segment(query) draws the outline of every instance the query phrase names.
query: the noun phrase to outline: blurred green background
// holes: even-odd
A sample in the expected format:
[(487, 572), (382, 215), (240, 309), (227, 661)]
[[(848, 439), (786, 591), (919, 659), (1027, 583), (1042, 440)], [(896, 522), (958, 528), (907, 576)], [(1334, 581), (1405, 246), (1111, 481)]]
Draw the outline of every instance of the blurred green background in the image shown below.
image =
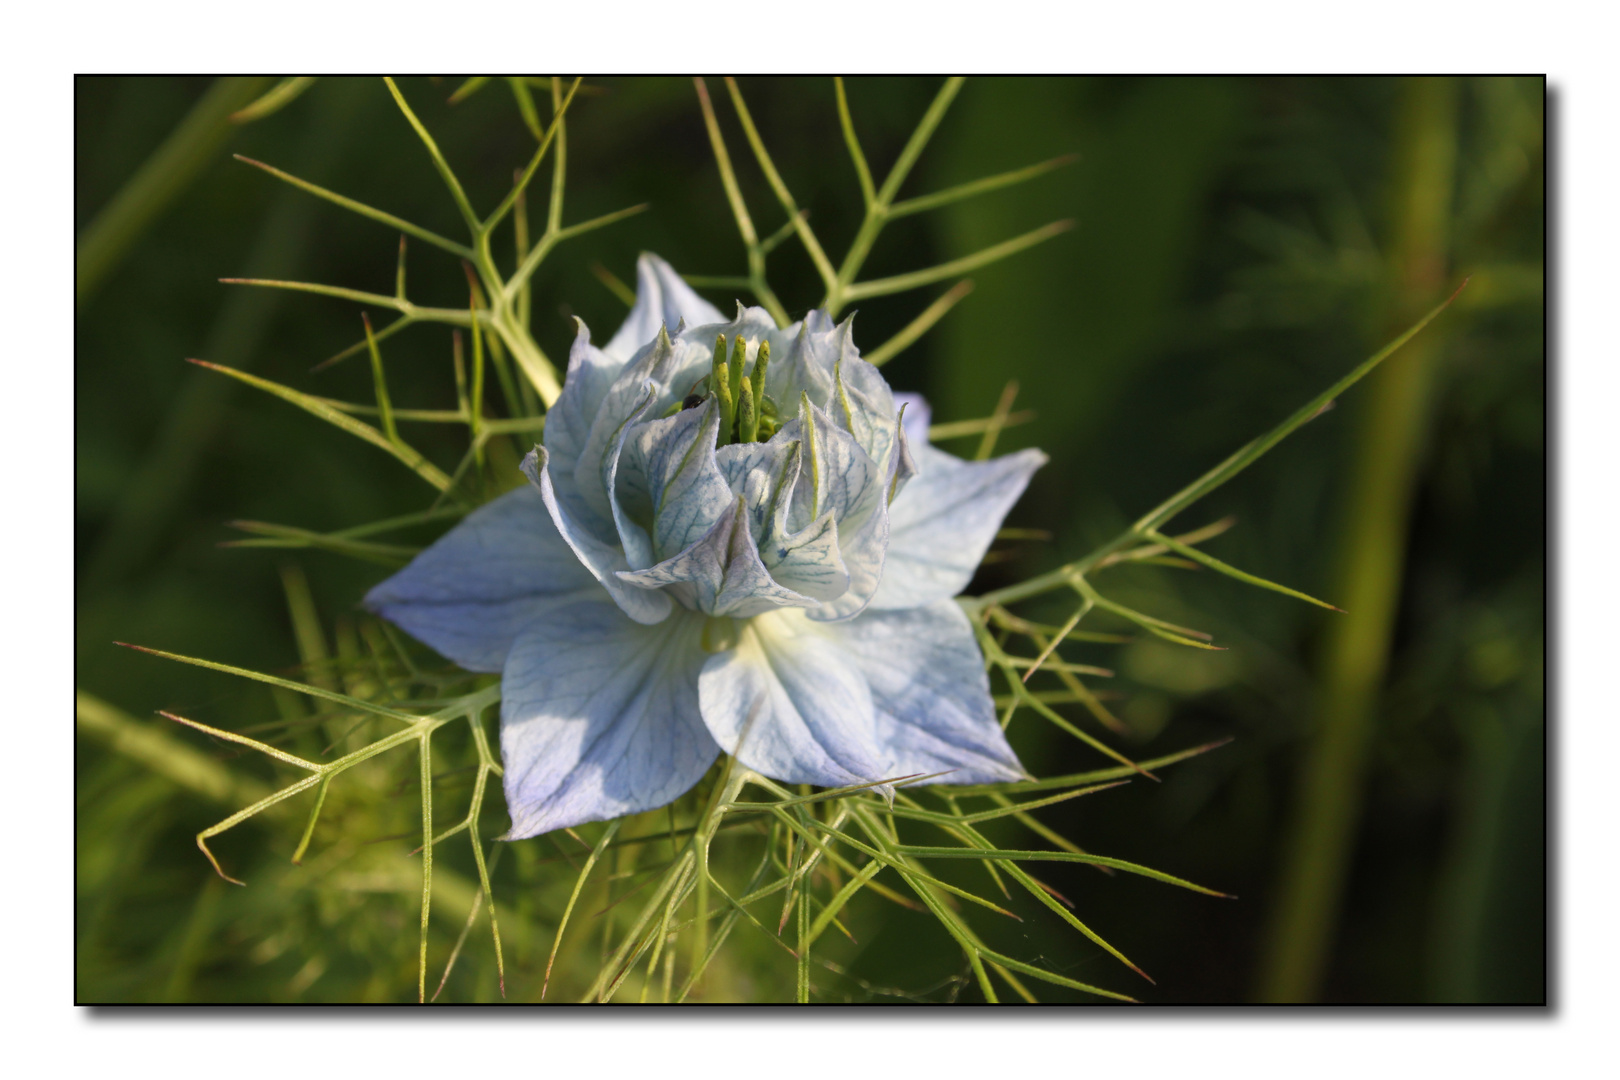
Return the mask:
[[(1202, 654), (1151, 641), (1076, 649), (1074, 656), (1118, 669), (1108, 701), (1132, 731), (1120, 748), (1141, 758), (1232, 735), (1231, 744), (1146, 782), (1041, 812), (1042, 820), (1082, 845), (1237, 894), (1226, 902), (1065, 864), (1046, 868), (1083, 916), (1159, 981), (1130, 991), (1152, 1002), (1541, 1002), (1547, 995), (1545, 802), (1544, 83), (1538, 79), (975, 79), (966, 85), (902, 194), (916, 194), (1073, 152), (1077, 162), (1025, 184), (892, 224), (870, 258), (868, 278), (913, 270), (1067, 217), (1074, 230), (972, 275), (976, 291), (884, 370), (894, 387), (928, 394), (936, 422), (987, 415), (1010, 379), (1035, 418), (1004, 433), (999, 450), (1037, 444), (1053, 457), (1008, 522), (1054, 538), (1001, 544), (973, 590), (1007, 584), (1082, 554), (1354, 366), (1472, 274), (1463, 296), (1425, 336), (1262, 462), (1174, 523), (1184, 529), (1235, 515), (1211, 554), (1350, 609), (1338, 616), (1204, 572), (1118, 570), (1112, 590), (1138, 607), (1212, 632), (1231, 651)], [(361, 358), (312, 375), (310, 368), (360, 336), (354, 304), (218, 285), (228, 275), (294, 278), (391, 293), (397, 236), (230, 159), (241, 152), (455, 237), (455, 208), (380, 80), (323, 80), (268, 119), (236, 126), (221, 119), (273, 84), (268, 80), (78, 79), (75, 177), (81, 275), (76, 335), (76, 668), (79, 687), (121, 712), (119, 732), (157, 730), (159, 708), (241, 731), (279, 716), (265, 689), (116, 648), (123, 640), (267, 671), (295, 673), (299, 656), (280, 567), (296, 565), (342, 650), (362, 594), (388, 571), (333, 555), (220, 549), (235, 518), (329, 530), (425, 508), (424, 487), (396, 462), (281, 402), (182, 362), (205, 357), (322, 395), (368, 401), (371, 375)], [(406, 1000), (414, 987), (416, 898), (387, 884), (336, 891), (270, 885), (297, 839), (297, 819), (247, 824), (219, 842), (251, 888), (219, 887), (192, 836), (244, 801), (153, 773), (134, 746), (81, 719), (75, 770), (79, 1000)], [(626, 311), (592, 266), (633, 282), (635, 254), (654, 250), (687, 274), (739, 275), (744, 262), (689, 80), (598, 79), (570, 112), (568, 222), (646, 201), (650, 211), (562, 246), (535, 279), (534, 335), (555, 361), (565, 358), (576, 314), (603, 340)], [(861, 221), (830, 80), (752, 79), (740, 83), (786, 181), (836, 259)], [(400, 84), (483, 209), (495, 204), (534, 144), (499, 83), (452, 107), (456, 79)], [(937, 925), (899, 911), (873, 914), (835, 1000), (954, 996), (962, 963)], [(522, 1001), (551, 938), (522, 891), (567, 890), (573, 871), (519, 843), (496, 873), (497, 900), (515, 892), (508, 988)], [(857, 78), (847, 83), (854, 121), (875, 172), (884, 173), (938, 89), (938, 80)], [(395, 406), (453, 409), (448, 328), (420, 326), (387, 343)], [(1120, 981), (1100, 952), (1051, 920), (1029, 917), (1000, 947), (1079, 979)], [(1029, 720), (1013, 741), (1037, 776), (1097, 767), (1098, 757)], [(463, 307), (466, 283), (453, 259), (418, 244), (409, 253), (412, 299)], [(855, 338), (870, 351), (950, 285), (860, 305)], [(771, 257), (770, 281), (794, 318), (820, 299), (813, 267), (792, 240)], [(761, 232), (783, 221), (720, 92), (716, 107)], [(194, 150), (147, 171), (116, 234), (93, 224), (172, 133), (188, 123)], [(262, 762), (196, 735), (187, 745), (241, 777), (270, 777)], [(410, 435), (446, 471), (460, 459), (463, 437), (446, 427)], [(474, 936), (459, 997), (495, 993)], [(774, 994), (738, 964), (734, 993)]]

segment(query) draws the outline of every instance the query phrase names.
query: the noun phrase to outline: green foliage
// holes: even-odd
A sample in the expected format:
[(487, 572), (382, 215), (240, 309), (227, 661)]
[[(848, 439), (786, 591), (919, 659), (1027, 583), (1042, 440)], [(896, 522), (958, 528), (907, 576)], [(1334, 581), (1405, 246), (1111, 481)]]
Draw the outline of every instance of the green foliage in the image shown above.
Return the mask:
[[(219, 741), (261, 752), (293, 773), (272, 777), (229, 766), (81, 691), (79, 730), (117, 752), (80, 781), (88, 826), (111, 811), (92, 797), (116, 792), (118, 809), (161, 800), (121, 759), (234, 811), (196, 837), (224, 880), (234, 881), (206, 842), (263, 814), (273, 836), (287, 836), (295, 796), (311, 803), (289, 870), (265, 853), (254, 862), (249, 900), (205, 885), (170, 954), (178, 959), (145, 993), (172, 1001), (195, 994), (201, 953), (219, 925), (256, 926), (257, 941), (226, 946), (294, 969), (271, 995), (299, 999), (331, 971), (345, 973), (317, 996), (396, 999), (414, 974), (418, 996), (541, 998), (707, 1000), (831, 997), (884, 992), (851, 971), (863, 937), (902, 917), (927, 916), (963, 965), (937, 985), (1036, 1000), (1029, 980), (1088, 995), (1131, 1000), (1008, 944), (1006, 928), (1038, 910), (1145, 978), (1145, 973), (1076, 914), (1073, 903), (1030, 872), (1033, 862), (1071, 862), (1222, 896), (1165, 872), (1083, 850), (1033, 814), (1200, 756), (1217, 742), (1137, 761), (1117, 746), (1137, 736), (1088, 681), (1113, 672), (1062, 656), (1065, 643), (1134, 643), (1137, 637), (1080, 627), (1103, 616), (1179, 646), (1215, 650), (1212, 635), (1148, 613), (1126, 586), (1103, 595), (1096, 579), (1149, 566), (1207, 570), (1327, 608), (1332, 605), (1238, 569), (1202, 550), (1230, 521), (1174, 536), (1161, 531), (1171, 518), (1225, 485), (1333, 402), (1434, 318), (1444, 303), (1339, 381), (1128, 527), (1054, 569), (962, 599), (1000, 683), (1003, 727), (1029, 711), (1118, 766), (986, 789), (904, 788), (892, 804), (863, 789), (797, 793), (726, 762), (670, 809), (491, 850), (484, 838), (501, 828), (485, 796), (489, 774), (500, 772), (484, 726), (500, 688), (417, 654), (388, 627), (367, 618), (337, 620), (334, 656), (301, 572), (282, 576), (300, 650), (300, 680), (262, 674), (239, 666), (144, 650), (270, 686), (278, 719), (230, 729), (163, 713)], [(233, 546), (317, 549), (388, 566), (403, 563), (418, 547), (370, 539), (454, 519), (512, 484), (516, 454), (539, 434), (559, 377), (532, 329), (535, 274), (557, 244), (636, 214), (640, 205), (563, 226), (568, 113), (583, 83), (506, 81), (534, 148), (513, 184), (483, 218), (437, 140), (391, 80), (386, 89), (434, 166), (469, 237), (465, 244), (282, 171), (248, 161), (298, 189), (465, 260), (468, 305), (430, 307), (407, 300), (403, 236), (392, 295), (267, 277), (227, 281), (338, 298), (399, 315), (326, 363), (368, 352), (374, 405), (318, 396), (220, 364), (198, 362), (278, 397), (383, 450), (438, 491), (428, 508), (331, 529), (235, 521), (254, 537)], [(699, 287), (746, 288), (783, 325), (790, 315), (766, 276), (766, 257), (796, 238), (830, 311), (973, 273), (1069, 229), (1061, 219), (918, 269), (859, 278), (888, 223), (1037, 178), (1073, 159), (1069, 155), (901, 200), (899, 194), (962, 85), (947, 80), (904, 141), (881, 187), (874, 182), (844, 83), (835, 82), (836, 113), (863, 201), (845, 258), (836, 266), (770, 153), (737, 83), (726, 89), (756, 164), (787, 221), (761, 240), (705, 84), (696, 82), (698, 103), (746, 259), (745, 275), (690, 279)], [(470, 388), (458, 333), (452, 353), (456, 409), (395, 408), (396, 361), (385, 362), (381, 345), (403, 329), (434, 323), (467, 331), (472, 347)], [(87, 921), (80, 994), (107, 999), (134, 994), (136, 985), (95, 942), (107, 915)], [(878, 364), (902, 355), (974, 288), (964, 277), (867, 354)], [(977, 457), (990, 456), (1003, 432), (1032, 418), (1013, 411), (1015, 383), (988, 418), (935, 424), (931, 439), (978, 436)], [(404, 423), (468, 430), (459, 465), (449, 474), (400, 435)], [(548, 152), (554, 164), (545, 230), (529, 242), (526, 192)], [(81, 893), (109, 907), (130, 883), (92, 861), (81, 863)], [(973, 381), (1022, 374), (1002, 347), (975, 355)], [(286, 83), (249, 108), (264, 116), (308, 89)], [(485, 367), (494, 367), (509, 415), (488, 416)], [(418, 842), (419, 875), (377, 841)], [(435, 823), (435, 794), (468, 809), (449, 829)], [(495, 237), (511, 218), (511, 260), (495, 257)], [(542, 126), (532, 90), (550, 92), (551, 119)], [(294, 901), (291, 915), (271, 916), (265, 894)], [(487, 84), (470, 79), (451, 99), (465, 103)], [(1078, 601), (1066, 615), (1049, 604), (1061, 592)], [(487, 948), (469, 935), (487, 917)], [(159, 816), (148, 825), (147, 845), (166, 824)], [(1057, 850), (1031, 850), (1031, 831)], [(416, 768), (391, 750), (415, 748)], [(470, 844), (439, 847), (464, 831)], [(1019, 792), (1055, 793), (1019, 803)], [(418, 806), (400, 797), (415, 783)]]

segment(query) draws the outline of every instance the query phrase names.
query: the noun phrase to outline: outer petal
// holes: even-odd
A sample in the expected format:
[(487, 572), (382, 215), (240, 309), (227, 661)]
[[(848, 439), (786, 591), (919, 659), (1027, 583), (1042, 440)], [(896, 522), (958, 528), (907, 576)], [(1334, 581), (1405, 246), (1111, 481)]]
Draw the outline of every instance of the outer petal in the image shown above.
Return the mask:
[(667, 326), (672, 335), (683, 321), (689, 326), (723, 322), (724, 317), (719, 310), (697, 295), (664, 260), (650, 253), (641, 253), (637, 263), (637, 298), (630, 314), (603, 350), (611, 356), (625, 362), (638, 350), (652, 341), (662, 326)]
[(636, 624), (605, 600), (552, 606), (516, 639), (503, 674), (501, 738), (507, 806), (514, 822), (507, 839), (521, 839), (554, 829), (660, 807), (692, 788), (719, 752), (699, 717), (697, 679), (705, 656), (700, 645), (700, 618), (684, 613), (654, 628)]
[[(619, 375), (603, 396), (592, 419), (589, 433), (573, 466), (572, 481), (577, 491), (577, 501), (588, 510), (574, 510), (581, 519), (592, 512), (609, 523), (612, 517), (603, 469), (604, 462), (623, 438), (629, 426), (649, 415), (659, 415), (663, 388), (685, 352), (693, 351), (660, 333), (651, 346), (643, 350)], [(555, 476), (559, 492), (564, 491), (565, 477)], [(544, 443), (550, 450), (552, 443), (548, 437)], [(560, 459), (554, 471), (562, 466)]]
[(571, 508), (573, 515), (605, 541), (611, 534), (611, 524), (596, 519), (590, 509), (582, 503), (574, 474), (606, 395), (624, 368), (624, 360), (612, 358), (591, 344), (589, 329), (577, 318), (577, 336), (571, 348), (568, 369), (561, 394), (547, 414), (543, 440), (553, 465), (560, 500)]
[(364, 605), (469, 671), (501, 671), (515, 636), (553, 600), (601, 594), (595, 581), (557, 531), (538, 491), (524, 486), (476, 510), (417, 557), (408, 566), (371, 590)]
[(698, 682), (703, 719), (719, 745), (750, 769), (783, 782), (838, 786), (881, 779), (894, 774), (877, 740), (872, 698), (855, 657), (797, 611), (783, 610), (756, 617), (743, 628), (735, 648), (708, 658)]
[(1048, 460), (1045, 454), (1032, 448), (986, 462), (967, 462), (920, 442), (911, 449), (920, 470), (889, 507), (890, 536), (883, 578), (870, 607), (881, 609), (912, 608), (956, 595), (967, 585), (1007, 512), (1024, 490), (1032, 474)]
[(929, 783), (972, 784), (1022, 779), (1026, 775), (1007, 742), (996, 717), (981, 654), (968, 620), (956, 601), (940, 600), (923, 607), (900, 611), (868, 611), (852, 621), (828, 626), (825, 631), (846, 649), (867, 681), (874, 705), (877, 739), (892, 759), (892, 775), (932, 774), (952, 770)]
[(597, 538), (580, 526), (559, 500), (553, 482), (546, 447), (537, 447), (524, 458), (521, 468), (542, 497), (558, 533), (593, 577), (600, 582), (623, 611), (637, 622), (650, 625), (667, 618), (674, 606), (667, 595), (626, 586), (615, 573), (629, 568), (623, 550)]
[(655, 561), (652, 539), (646, 530), (625, 512), (615, 494), (620, 463), (629, 435), (646, 417), (650, 403), (651, 391), (649, 387), (647, 401), (626, 419), (598, 467), (602, 489), (607, 495), (607, 501), (618, 540), (628, 565), (637, 569), (645, 568)]

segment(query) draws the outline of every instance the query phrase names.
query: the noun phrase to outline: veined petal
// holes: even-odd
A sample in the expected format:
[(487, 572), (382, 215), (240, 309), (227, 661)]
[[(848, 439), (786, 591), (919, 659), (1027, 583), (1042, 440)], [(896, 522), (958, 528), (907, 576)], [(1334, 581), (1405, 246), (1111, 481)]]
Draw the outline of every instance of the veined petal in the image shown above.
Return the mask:
[(897, 405), (892, 392), (876, 368), (861, 358), (852, 341), (852, 316), (839, 326), (838, 353), (834, 366), (833, 393), (827, 404), (827, 411), (842, 428), (850, 433), (871, 459), (892, 476), (898, 463), (894, 455), (900, 434)]
[(627, 418), (609, 447), (608, 451), (600, 466), (602, 488), (607, 494), (607, 499), (616, 532), (628, 566), (637, 569), (645, 568), (655, 561), (652, 539), (646, 530), (625, 512), (616, 496), (617, 477), (627, 438), (648, 414), (653, 394), (649, 384), (642, 404)]
[(538, 489), (558, 533), (593, 577), (605, 587), (616, 604), (635, 622), (651, 625), (667, 618), (672, 610), (672, 602), (667, 595), (626, 586), (616, 574), (629, 566), (624, 553), (619, 547), (603, 542), (578, 525), (558, 499), (548, 464), (548, 451), (543, 447), (537, 447), (524, 458), (521, 467), (532, 484)]
[(590, 332), (581, 320), (576, 319), (577, 330), (562, 391), (557, 401), (547, 413), (543, 440), (553, 465), (553, 478), (560, 502), (569, 507), (578, 524), (605, 542), (611, 535), (610, 524), (590, 505), (583, 502), (575, 474), (605, 396), (624, 368), (624, 360), (611, 357), (591, 344)]
[(827, 626), (825, 632), (851, 656), (868, 684), (874, 706), (875, 728), (879, 744), (892, 760), (893, 776), (950, 772), (929, 783), (960, 784), (994, 783), (1025, 778), (1025, 773), (1008, 744), (995, 713), (981, 653), (966, 615), (954, 600), (939, 600), (922, 607), (895, 611), (868, 610), (852, 621)]
[(761, 548), (761, 560), (779, 584), (820, 601), (835, 600), (848, 592), (852, 578), (840, 553), (837, 526), (832, 512), (828, 511), (798, 533), (772, 541)]
[(912, 447), (927, 444), (931, 410), (926, 401), (919, 393), (896, 392), (893, 396), (898, 416), (897, 450), (890, 484), (889, 499), (891, 506), (900, 493), (919, 470)]
[(555, 605), (517, 637), (503, 673), (501, 735), (505, 793), (513, 824), (507, 839), (520, 839), (556, 829), (655, 808), (673, 801), (699, 781), (719, 751), (700, 718), (697, 681), (705, 656), (700, 645), (701, 617), (683, 612), (655, 628), (634, 623), (607, 601)]
[(624, 585), (647, 590), (667, 589), (685, 605), (710, 615), (747, 618), (785, 606), (811, 606), (817, 601), (778, 584), (764, 566), (751, 533), (747, 509), (739, 497), (704, 537), (677, 555), (643, 571), (621, 571), (616, 576)]
[[(573, 481), (582, 505), (605, 521), (613, 520), (603, 469), (604, 462), (624, 436), (629, 426), (641, 416), (657, 414), (667, 384), (683, 353), (692, 351), (689, 347), (675, 342), (661, 330), (656, 339), (627, 365), (603, 396), (591, 421), (590, 433), (573, 468)], [(564, 490), (560, 481), (557, 489)]]
[(912, 448), (920, 472), (889, 506), (890, 535), (883, 578), (870, 605), (880, 609), (912, 608), (954, 596), (966, 587), (1005, 516), (1025, 488), (1034, 471), (1047, 462), (1046, 454), (1032, 448), (985, 462), (966, 462), (922, 442)]
[(729, 444), (716, 452), (716, 463), (733, 496), (742, 496), (750, 512), (750, 529), (764, 548), (778, 536), (788, 534), (786, 523), (793, 490), (801, 473), (802, 446), (799, 441), (779, 432), (766, 443)]
[(777, 437), (799, 441), (803, 447), (800, 476), (793, 490), (787, 522), (789, 530), (797, 532), (830, 510), (839, 522), (841, 533), (861, 528), (869, 517), (884, 505), (886, 492), (881, 469), (848, 432), (835, 424), (827, 412), (801, 397), (798, 416), (785, 424)]
[(852, 532), (839, 522), (840, 553), (849, 574), (850, 584), (845, 593), (812, 609), (807, 615), (814, 620), (825, 622), (842, 621), (856, 616), (867, 607), (879, 588), (885, 575), (886, 553), (890, 540), (890, 524), (886, 506), (882, 506), (868, 518), (865, 524)]
[(661, 327), (667, 327), (673, 335), (683, 320), (689, 326), (723, 322), (724, 317), (719, 310), (696, 294), (663, 259), (650, 253), (642, 253), (637, 260), (637, 299), (628, 317), (604, 349), (607, 354), (620, 360), (621, 364), (654, 339)]
[(599, 585), (559, 534), (538, 491), (523, 486), (477, 509), (417, 557), (408, 566), (372, 589), (365, 598), (365, 606), (464, 668), (474, 671), (499, 672), (517, 634), (553, 600), (601, 594)]
[(896, 409), (902, 412), (901, 424), (908, 442), (914, 447), (928, 443), (928, 431), (931, 421), (931, 408), (922, 394), (912, 392), (894, 391), (893, 398)]
[(748, 768), (783, 782), (838, 786), (878, 780), (894, 775), (877, 741), (872, 697), (852, 655), (798, 612), (785, 609), (756, 617), (742, 628), (736, 647), (709, 657), (698, 680), (703, 719), (718, 744)]
[(766, 379), (766, 393), (788, 408), (806, 393), (812, 402), (823, 403), (830, 401), (834, 388), (834, 368), (838, 355), (838, 330), (823, 310), (810, 311), (802, 322), (773, 334), (773, 357)]
[(839, 554), (849, 577), (849, 588), (841, 595), (822, 604), (810, 613), (817, 620), (850, 619), (865, 607), (878, 588), (883, 575), (890, 530), (887, 499), (889, 478), (848, 432), (833, 422), (831, 415), (801, 398), (800, 415), (783, 427), (781, 435), (799, 440), (804, 447), (801, 473), (793, 491), (789, 525), (801, 529), (823, 513), (831, 511), (836, 519)]
[(631, 429), (619, 469), (614, 499), (651, 524), (655, 558), (664, 559), (680, 553), (709, 532), (734, 501), (732, 491), (716, 463), (715, 444), (720, 418), (717, 403), (711, 396), (699, 407), (678, 412), (675, 416), (644, 422)]

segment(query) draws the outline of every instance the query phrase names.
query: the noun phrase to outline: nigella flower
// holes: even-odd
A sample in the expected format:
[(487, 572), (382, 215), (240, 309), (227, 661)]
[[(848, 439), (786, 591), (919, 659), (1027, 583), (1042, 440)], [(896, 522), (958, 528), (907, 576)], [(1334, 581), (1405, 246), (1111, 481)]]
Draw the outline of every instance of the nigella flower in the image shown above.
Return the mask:
[(691, 789), (723, 750), (749, 769), (783, 782), (838, 786), (943, 772), (935, 782), (984, 784), (1025, 775), (997, 723), (980, 652), (965, 614), (951, 598), (965, 587), (1003, 519), (1045, 457), (1033, 449), (983, 463), (966, 463), (927, 444), (927, 407), (916, 395), (896, 395), (851, 342), (851, 322), (835, 325), (822, 311), (782, 330), (760, 308), (743, 309), (729, 322), (654, 256), (638, 263), (638, 298), (629, 318), (604, 348), (595, 347), (581, 322), (561, 395), (547, 416), (542, 443), (522, 463), (530, 483), (480, 508), (367, 597), (368, 606), (466, 669), (502, 673), (501, 740), (511, 839), (663, 806)]

